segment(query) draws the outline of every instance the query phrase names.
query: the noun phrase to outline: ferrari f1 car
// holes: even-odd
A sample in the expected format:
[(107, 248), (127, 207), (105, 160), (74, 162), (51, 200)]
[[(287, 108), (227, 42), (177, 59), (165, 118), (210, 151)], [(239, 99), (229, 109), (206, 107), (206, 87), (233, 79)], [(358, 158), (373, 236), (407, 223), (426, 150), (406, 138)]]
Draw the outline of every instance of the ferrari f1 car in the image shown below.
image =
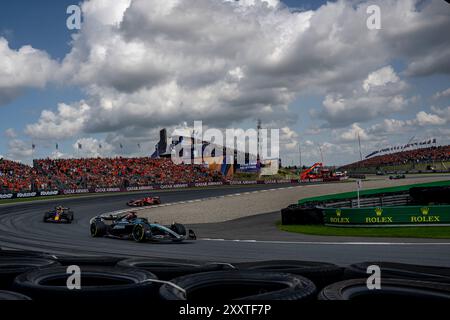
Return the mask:
[(137, 242), (143, 242), (147, 241), (158, 242), (180, 242), (184, 240), (196, 240), (196, 236), (193, 230), (186, 230), (185, 226), (181, 224), (175, 223), (170, 226), (165, 226), (155, 223), (151, 223), (145, 218), (138, 217), (134, 212), (120, 215), (102, 215), (92, 218), (90, 222), (90, 232), (92, 237), (109, 237), (121, 239), (131, 239)]
[(74, 219), (74, 214), (69, 208), (65, 208), (61, 206), (56, 206), (53, 210), (47, 211), (44, 215), (43, 220), (44, 222), (63, 223), (67, 223), (71, 224)]
[(161, 202), (160, 197), (156, 196), (157, 197), (153, 197), (149, 196), (141, 199), (136, 200), (132, 200), (128, 202), (127, 203), (128, 206), (134, 207), (138, 207), (156, 205), (161, 204)]

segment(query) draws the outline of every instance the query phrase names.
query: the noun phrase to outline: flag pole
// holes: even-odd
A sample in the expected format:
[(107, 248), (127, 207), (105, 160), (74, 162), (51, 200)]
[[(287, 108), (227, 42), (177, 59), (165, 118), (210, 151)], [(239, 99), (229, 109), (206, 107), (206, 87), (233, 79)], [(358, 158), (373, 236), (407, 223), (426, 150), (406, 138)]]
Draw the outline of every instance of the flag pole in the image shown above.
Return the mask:
[(301, 171), (302, 168), (302, 156), (301, 145), (299, 141), (299, 165)]
[(359, 146), (360, 160), (361, 161), (363, 160), (362, 156), (361, 145), (360, 133), (358, 131), (358, 142)]

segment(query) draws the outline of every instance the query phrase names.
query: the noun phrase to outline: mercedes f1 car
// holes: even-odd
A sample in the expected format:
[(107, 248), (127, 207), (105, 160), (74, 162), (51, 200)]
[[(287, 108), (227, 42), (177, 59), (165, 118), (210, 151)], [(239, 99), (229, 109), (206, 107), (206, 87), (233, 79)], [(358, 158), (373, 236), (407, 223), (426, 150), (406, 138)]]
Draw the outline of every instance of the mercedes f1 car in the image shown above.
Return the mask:
[(69, 208), (65, 208), (61, 206), (56, 206), (53, 210), (47, 211), (44, 215), (43, 220), (44, 222), (61, 223), (67, 223), (71, 224), (74, 219), (74, 214)]
[(134, 212), (120, 215), (102, 215), (92, 218), (90, 222), (90, 232), (92, 237), (109, 237), (123, 239), (131, 239), (137, 242), (143, 242), (147, 241), (158, 242), (180, 242), (184, 240), (196, 240), (196, 236), (193, 230), (186, 230), (185, 226), (181, 224), (175, 223), (170, 226), (165, 226), (155, 223), (151, 223), (145, 218), (138, 217)]
[(160, 197), (156, 196), (157, 197), (149, 197), (151, 196), (136, 200), (132, 200), (128, 202), (127, 203), (128, 206), (134, 207), (138, 207), (156, 205), (161, 204), (161, 202)]
[(395, 174), (397, 175), (392, 175), (388, 178), (391, 180), (405, 179), (406, 178), (405, 174)]

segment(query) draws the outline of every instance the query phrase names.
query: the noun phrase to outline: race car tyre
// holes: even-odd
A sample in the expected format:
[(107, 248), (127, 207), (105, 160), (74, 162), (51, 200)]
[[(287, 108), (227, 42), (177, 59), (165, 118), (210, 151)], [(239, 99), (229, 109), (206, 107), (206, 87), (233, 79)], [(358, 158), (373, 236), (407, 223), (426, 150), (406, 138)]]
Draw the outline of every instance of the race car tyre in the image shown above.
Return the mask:
[(69, 301), (73, 300), (80, 301), (103, 301), (120, 298), (122, 300), (132, 301), (156, 297), (159, 286), (160, 285), (151, 281), (157, 279), (155, 275), (147, 271), (138, 269), (97, 266), (82, 266), (80, 274), (80, 280), (78, 289), (73, 287), (70, 291), (68, 284), (77, 285), (77, 283), (71, 281), (72, 274), (67, 274), (67, 267), (59, 267), (36, 270), (19, 275), (14, 281), (13, 286), (13, 290), (24, 294), (37, 301)]
[(367, 278), (364, 279), (355, 279), (342, 281), (325, 287), (318, 295), (318, 300), (347, 300), (370, 301), (385, 299), (391, 301), (406, 299), (412, 301), (446, 300), (450, 299), (450, 284), (443, 284), (402, 279), (394, 279), (382, 278), (381, 283), (381, 289), (369, 290), (367, 284)]
[(63, 266), (79, 265), (80, 266), (90, 265), (103, 266), (114, 266), (124, 258), (117, 257), (97, 256), (62, 256), (56, 255), (55, 260), (57, 261)]
[(48, 219), (52, 217), (51, 216), (52, 214), (48, 212), (47, 211), (44, 215), (43, 220), (43, 222), (47, 222)]
[(146, 240), (146, 233), (145, 235), (146, 230), (145, 226), (142, 224), (138, 224), (133, 227), (132, 234), (133, 240), (137, 242), (145, 242)]
[(186, 229), (184, 225), (177, 223), (175, 223), (170, 226), (170, 229), (179, 235), (186, 236)]
[(334, 264), (329, 263), (305, 261), (289, 260), (271, 260), (273, 261), (268, 261), (244, 263), (239, 263), (233, 264), (240, 270), (259, 271), (282, 272), (300, 275), (312, 280), (318, 289), (322, 288), (332, 283), (343, 280), (344, 268), (338, 266)]
[(204, 264), (206, 263), (194, 261), (172, 260), (166, 259), (136, 258), (129, 259), (123, 260), (116, 265), (122, 267), (128, 267), (137, 268), (149, 271), (155, 274), (159, 279), (166, 280), (170, 280), (174, 278), (191, 274), (203, 272), (218, 271), (233, 268), (225, 264), (213, 263)]
[(6, 291), (0, 291), (0, 300), (3, 301), (27, 300), (31, 300), (31, 298), (22, 294), (16, 292)]
[(90, 228), (90, 232), (92, 237), (101, 237), (107, 234), (106, 233), (107, 228), (104, 222), (100, 221), (95, 221), (91, 223)]
[(407, 279), (414, 280), (436, 282), (441, 282), (450, 283), (450, 268), (446, 267), (441, 267), (418, 265), (387, 262), (365, 262), (353, 264), (346, 268), (344, 272), (344, 279), (366, 278), (368, 277), (367, 270), (369, 266), (374, 265), (379, 266), (381, 270), (381, 276), (384, 278)]
[(188, 233), (187, 239), (190, 240), (197, 240), (197, 236), (193, 230), (191, 228), (190, 230), (189, 228)]
[(168, 300), (209, 301), (252, 300), (304, 300), (313, 298), (316, 288), (314, 284), (308, 279), (298, 275), (279, 273), (248, 271), (218, 271), (214, 272), (199, 273), (172, 279), (171, 283), (177, 285), (163, 284), (159, 291), (161, 299)]
[(50, 259), (38, 258), (16, 257), (2, 257), (0, 260), (0, 289), (10, 289), (10, 288), (15, 277), (25, 272), (39, 268), (47, 268), (61, 265), (57, 261)]

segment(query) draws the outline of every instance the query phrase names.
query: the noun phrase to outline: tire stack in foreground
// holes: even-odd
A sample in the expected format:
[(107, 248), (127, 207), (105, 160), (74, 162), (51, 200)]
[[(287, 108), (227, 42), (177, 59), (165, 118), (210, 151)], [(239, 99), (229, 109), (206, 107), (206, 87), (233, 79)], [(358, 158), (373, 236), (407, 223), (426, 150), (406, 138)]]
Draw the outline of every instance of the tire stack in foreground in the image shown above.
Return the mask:
[[(106, 300), (116, 299), (127, 300), (176, 300), (220, 302), (234, 300), (293, 300), (298, 301), (329, 300), (402, 299), (450, 299), (450, 268), (446, 268), (399, 264), (387, 262), (367, 262), (354, 264), (345, 268), (328, 263), (304, 261), (267, 261), (230, 264), (153, 258), (85, 257), (55, 256), (30, 252), (21, 252), (0, 250), (0, 300), (29, 300), (44, 301), (49, 299), (53, 301), (70, 299), (79, 301)], [(370, 265), (378, 265), (381, 269), (381, 290), (368, 290), (366, 281), (369, 275), (365, 272)], [(67, 274), (67, 266), (78, 265), (81, 271), (80, 280), (81, 289), (70, 290), (67, 285), (77, 285), (70, 278), (71, 274)]]

